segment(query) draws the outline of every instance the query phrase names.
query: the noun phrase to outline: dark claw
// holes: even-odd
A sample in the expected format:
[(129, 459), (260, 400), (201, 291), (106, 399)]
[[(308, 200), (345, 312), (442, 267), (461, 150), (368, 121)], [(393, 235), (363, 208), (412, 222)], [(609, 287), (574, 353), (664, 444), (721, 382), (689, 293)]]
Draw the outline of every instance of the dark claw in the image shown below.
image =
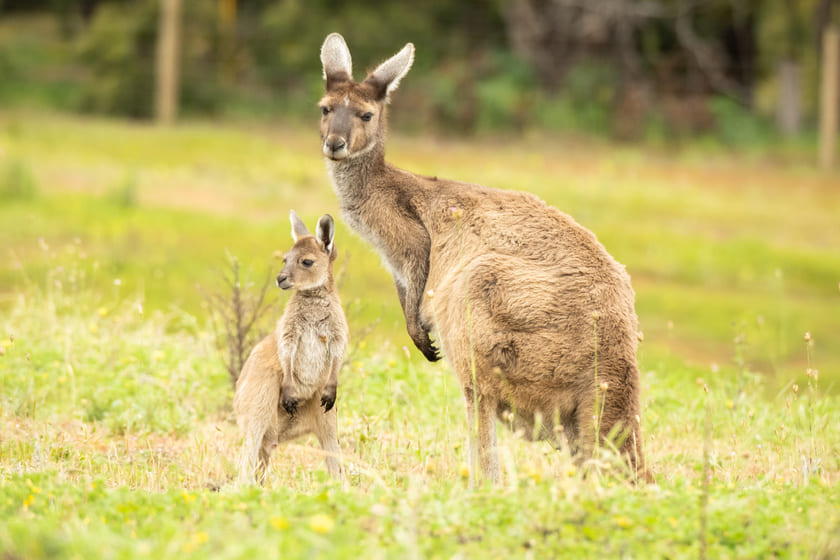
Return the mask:
[(321, 406), (325, 406), (325, 413), (332, 409), (335, 403), (336, 398), (335, 395), (322, 395), (321, 400)]
[(431, 362), (435, 362), (441, 359), (442, 356), (439, 350), (430, 338), (430, 333), (428, 328), (422, 324), (418, 323), (415, 330), (409, 329), (409, 334), (414, 344), (423, 354), (426, 359)]
[(298, 400), (284, 396), (282, 402), (283, 407), (289, 415), (294, 416), (296, 413), (298, 404)]
[(426, 359), (431, 362), (435, 362), (440, 360), (442, 356), (438, 348), (432, 343), (430, 339), (426, 338), (423, 344), (418, 344), (417, 347), (423, 354)]
[(430, 344), (428, 349), (423, 352), (424, 355), (428, 361), (433, 362), (439, 361), (442, 357), (439, 350), (432, 344)]

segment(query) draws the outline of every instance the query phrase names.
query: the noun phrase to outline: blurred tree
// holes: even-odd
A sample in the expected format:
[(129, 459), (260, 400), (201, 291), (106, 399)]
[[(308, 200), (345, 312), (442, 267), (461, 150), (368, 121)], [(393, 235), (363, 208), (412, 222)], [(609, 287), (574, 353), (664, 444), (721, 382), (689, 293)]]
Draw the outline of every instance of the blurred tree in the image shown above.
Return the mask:
[(840, 11), (840, 0), (819, 0), (814, 15), (816, 33), (814, 39), (814, 46), (817, 53), (821, 52), (822, 46), (822, 38), (825, 28), (833, 23), (837, 23), (838, 11)]
[(179, 63), (182, 32), (181, 0), (160, 0), (160, 16), (157, 31), (155, 66), (155, 118), (158, 123), (167, 125), (173, 123), (177, 116), (180, 99), (179, 91), (180, 73)]
[[(707, 131), (775, 114), (782, 130), (794, 131), (815, 114), (819, 29), (840, 13), (840, 0), (476, 0), (470, 3), (432, 0), (408, 8), (395, 0), (185, 0), (182, 105), (187, 112), (210, 113), (228, 107), (293, 115), (308, 115), (322, 86), (317, 52), (327, 32), (340, 31), (351, 45), (358, 75), (411, 40), (418, 46), (412, 75), (393, 102), (411, 109), (393, 111), (398, 127), (434, 127), (461, 133), (497, 128), (525, 128), (533, 125), (610, 131), (619, 137), (638, 138), (654, 123), (669, 134), (681, 135)], [(83, 108), (142, 117), (151, 115), (151, 93), (158, 6), (156, 0), (0, 0), (0, 13), (51, 12), (72, 23), (68, 36), (78, 36), (79, 61), (85, 74)], [(8, 50), (5, 59), (19, 60)]]
[(0, 0), (0, 13), (4, 13), (27, 12), (31, 13), (42, 12), (52, 12), (62, 19), (68, 19), (76, 16), (80, 16), (86, 21), (91, 18), (95, 10), (96, 6), (106, 0)]
[(236, 35), (237, 13), (237, 0), (218, 0), (219, 25), (220, 39), (220, 63), (219, 74), (222, 85), (227, 86), (234, 84), (237, 78), (238, 70), (236, 51), (237, 46)]
[[(613, 102), (618, 134), (637, 136), (651, 106), (653, 93), (662, 98), (675, 94), (690, 102), (695, 95), (707, 96), (714, 93), (730, 97), (747, 107), (751, 106), (756, 77), (756, 44), (755, 22), (763, 0), (512, 0), (505, 15), (512, 47), (534, 65), (544, 86), (550, 90), (562, 89), (564, 76), (574, 67), (586, 60), (601, 59), (610, 63), (617, 77)], [(700, 116), (698, 122), (707, 122), (706, 116)]]
[[(90, 79), (85, 81), (81, 109), (89, 111), (118, 114), (142, 118), (152, 117), (154, 107), (154, 83), (155, 52), (159, 23), (159, 0), (138, 0), (130, 3), (115, 2), (105, 3), (98, 7), (90, 27), (80, 39), (78, 49), (80, 60), (90, 73)], [(184, 2), (182, 42), (180, 50), (182, 75), (180, 93), (181, 103), (186, 111), (210, 113), (218, 108), (220, 101), (217, 74), (218, 47), (219, 41), (215, 7), (205, 2), (193, 0)]]
[(784, 11), (786, 23), (783, 44), (783, 51), (778, 64), (778, 70), (779, 92), (777, 104), (777, 124), (781, 132), (789, 137), (798, 134), (801, 128), (802, 113), (801, 104), (801, 88), (800, 83), (801, 67), (799, 50), (806, 44), (805, 38), (806, 34), (804, 23), (795, 0), (782, 0), (780, 8)]
[(154, 78), (154, 54), (157, 24), (157, 3), (153, 1), (144, 1), (128, 6), (108, 4), (98, 8), (88, 31), (81, 38), (78, 46), (80, 59), (91, 73), (90, 78), (86, 82), (82, 100), (82, 109), (98, 112), (121, 114), (136, 117), (144, 117), (152, 115)]

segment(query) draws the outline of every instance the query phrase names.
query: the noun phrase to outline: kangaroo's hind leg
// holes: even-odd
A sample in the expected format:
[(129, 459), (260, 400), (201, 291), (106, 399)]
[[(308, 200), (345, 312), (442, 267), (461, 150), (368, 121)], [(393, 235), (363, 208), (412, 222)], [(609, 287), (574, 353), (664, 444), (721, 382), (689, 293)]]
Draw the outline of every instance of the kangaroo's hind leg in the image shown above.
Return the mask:
[(340, 479), (342, 476), (341, 459), (340, 461), (341, 450), (337, 438), (337, 418), (336, 409), (332, 408), (326, 412), (322, 412), (320, 408), (314, 413), (316, 414), (314, 429), (316, 435), (322, 448), (325, 453), (325, 464), (330, 475), (335, 479)]
[(278, 407), (280, 392), (280, 378), (277, 365), (270, 360), (264, 360), (260, 363), (260, 351), (270, 347), (263, 342), (255, 350), (246, 363), (237, 385), (234, 403), (237, 421), (244, 436), (240, 460), (239, 481), (244, 484), (263, 483), (270, 450), (277, 442), (278, 420)]
[(476, 482), (476, 469), (479, 464), (485, 477), (495, 484), (501, 483), (501, 469), (498, 452), (498, 445), (496, 437), (496, 412), (498, 408), (498, 402), (490, 396), (485, 394), (476, 395), (471, 387), (464, 387), (463, 391), (469, 431), (470, 455), (470, 487), (474, 486)]
[(265, 481), (265, 473), (273, 444), (269, 441), (273, 439), (268, 426), (255, 423), (248, 426), (246, 430), (241, 452), (239, 475), (239, 484), (256, 484), (263, 485)]

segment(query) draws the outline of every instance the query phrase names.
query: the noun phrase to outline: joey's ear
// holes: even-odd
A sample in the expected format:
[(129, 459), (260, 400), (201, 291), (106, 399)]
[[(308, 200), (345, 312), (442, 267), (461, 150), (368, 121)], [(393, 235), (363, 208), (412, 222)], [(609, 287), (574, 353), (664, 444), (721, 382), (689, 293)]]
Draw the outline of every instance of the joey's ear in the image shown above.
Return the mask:
[(319, 220), (316, 229), (316, 238), (323, 243), (328, 254), (333, 255), (334, 243), (335, 227), (333, 218), (328, 214), (324, 214)]
[(397, 89), (401, 80), (411, 67), (414, 57), (414, 45), (408, 42), (402, 50), (392, 57), (378, 66), (364, 81), (376, 87), (378, 100), (384, 99), (387, 101), (390, 93)]
[(292, 227), (292, 237), (295, 243), (300, 238), (311, 234), (303, 222), (299, 217), (294, 210), (290, 210), (290, 220)]
[(320, 56), (322, 62), (324, 79), (326, 80), (326, 90), (328, 91), (337, 84), (352, 80), (352, 61), (350, 52), (344, 39), (339, 33), (332, 33), (326, 37), (322, 46)]

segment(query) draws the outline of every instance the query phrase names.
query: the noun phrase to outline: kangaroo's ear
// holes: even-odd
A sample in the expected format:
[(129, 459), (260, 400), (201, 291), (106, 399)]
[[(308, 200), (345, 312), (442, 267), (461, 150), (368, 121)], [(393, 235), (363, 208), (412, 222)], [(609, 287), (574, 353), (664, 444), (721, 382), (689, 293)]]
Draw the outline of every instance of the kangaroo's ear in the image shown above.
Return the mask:
[(352, 61), (349, 49), (343, 37), (337, 33), (332, 33), (326, 37), (322, 46), (320, 56), (322, 62), (324, 79), (326, 80), (326, 90), (329, 91), (338, 84), (352, 80)]
[(290, 210), (290, 220), (292, 228), (292, 237), (295, 243), (300, 238), (305, 236), (312, 235), (311, 234), (303, 222), (299, 217), (294, 210)]
[(377, 98), (388, 100), (390, 93), (397, 89), (401, 80), (411, 68), (414, 58), (414, 45), (408, 42), (402, 50), (392, 57), (378, 66), (365, 80), (365, 82), (374, 86), (377, 92)]
[(328, 254), (332, 255), (334, 248), (334, 244), (335, 226), (333, 218), (328, 214), (324, 214), (319, 220), (316, 229), (316, 238), (324, 244), (325, 249)]

